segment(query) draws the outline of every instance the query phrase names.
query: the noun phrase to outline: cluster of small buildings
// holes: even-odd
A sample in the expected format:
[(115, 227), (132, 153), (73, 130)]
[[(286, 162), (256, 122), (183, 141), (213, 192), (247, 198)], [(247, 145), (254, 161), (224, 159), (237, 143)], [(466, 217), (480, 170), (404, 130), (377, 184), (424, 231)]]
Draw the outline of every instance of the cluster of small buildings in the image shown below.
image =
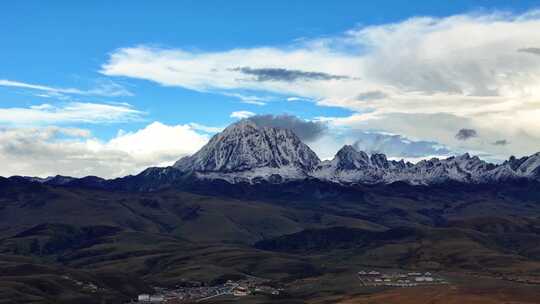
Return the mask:
[(414, 287), (422, 285), (443, 284), (448, 283), (443, 279), (432, 274), (433, 273), (427, 272), (423, 273), (419, 272), (397, 273), (383, 273), (373, 270), (369, 271), (359, 271), (357, 274), (363, 286), (379, 286), (402, 287)]
[(165, 300), (164, 296), (160, 295), (156, 295), (140, 294), (138, 297), (137, 302), (148, 303), (161, 303), (165, 301)]
[(237, 281), (239, 282), (228, 281), (223, 284), (213, 286), (181, 287), (175, 289), (155, 288), (156, 293), (152, 295), (146, 294), (142, 294), (138, 296), (136, 301), (132, 301), (131, 303), (145, 303), (149, 304), (160, 303), (183, 303), (202, 302), (221, 296), (228, 295), (238, 297), (243, 297), (252, 294), (280, 295), (280, 290), (252, 280)]
[(85, 282), (75, 279), (68, 275), (63, 275), (62, 278), (71, 282), (82, 289), (83, 291), (93, 293), (97, 293), (99, 289), (99, 287), (95, 284), (91, 282)]
[(199, 287), (182, 287), (174, 289), (159, 288), (155, 288), (155, 293), (151, 295), (149, 294), (142, 294), (138, 295), (137, 300), (130, 303), (144, 303), (148, 304), (161, 303), (176, 303), (191, 302), (206, 298), (216, 297), (217, 296), (227, 294), (232, 294), (232, 290), (233, 288), (226, 285), (219, 285), (217, 286), (211, 286), (207, 287), (203, 286)]

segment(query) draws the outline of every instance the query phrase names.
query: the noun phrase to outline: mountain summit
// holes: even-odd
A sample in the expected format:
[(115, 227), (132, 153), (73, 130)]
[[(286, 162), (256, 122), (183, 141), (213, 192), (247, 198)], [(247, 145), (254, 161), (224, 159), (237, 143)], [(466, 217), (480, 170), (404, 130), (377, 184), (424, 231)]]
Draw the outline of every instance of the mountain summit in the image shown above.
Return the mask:
[(327, 161), (320, 161), (316, 154), (289, 129), (261, 126), (247, 118), (228, 127), (222, 132), (216, 135), (199, 151), (191, 156), (180, 159), (173, 167), (183, 172), (191, 172), (204, 179), (222, 179), (231, 182), (255, 182), (259, 180), (269, 180), (278, 181), (311, 178), (340, 183), (362, 183), (369, 184), (401, 182), (425, 185), (454, 181), (468, 183), (489, 183), (517, 179), (540, 179), (540, 153), (519, 159), (513, 158), (500, 165), (491, 164), (468, 154), (442, 159), (434, 158), (421, 161), (415, 164), (403, 161), (388, 160), (384, 154), (375, 154), (369, 155), (365, 152), (356, 150), (353, 146), (347, 145), (338, 151), (334, 159)]
[(315, 168), (320, 162), (318, 156), (289, 129), (261, 126), (248, 119), (244, 119), (228, 127), (222, 132), (216, 135), (200, 150), (192, 156), (185, 157), (176, 162), (173, 167), (183, 171), (190, 171), (205, 175), (220, 175), (225, 178), (224, 174), (248, 176), (278, 174), (287, 177), (296, 177), (303, 176)]
[(249, 119), (245, 119), (231, 125), (211, 139), (206, 145), (193, 155), (181, 159), (172, 166), (164, 168), (149, 168), (137, 175), (107, 181), (96, 177), (81, 178), (57, 177), (48, 179), (24, 178), (35, 182), (58, 185), (87, 185), (115, 189), (156, 189), (176, 184), (189, 177), (199, 180), (222, 180), (231, 183), (256, 183), (263, 181), (278, 183), (294, 180), (298, 181), (310, 179), (341, 184), (390, 184), (396, 182), (403, 182), (414, 185), (429, 185), (453, 182), (476, 184), (499, 183), (521, 179), (540, 181), (540, 153), (520, 158), (513, 157), (501, 164), (492, 164), (468, 153), (443, 159), (434, 158), (423, 160), (415, 164), (408, 162), (387, 159), (386, 155), (378, 153), (370, 155), (351, 146), (347, 145), (340, 149), (332, 160), (321, 161), (315, 153), (290, 129), (260, 125)]

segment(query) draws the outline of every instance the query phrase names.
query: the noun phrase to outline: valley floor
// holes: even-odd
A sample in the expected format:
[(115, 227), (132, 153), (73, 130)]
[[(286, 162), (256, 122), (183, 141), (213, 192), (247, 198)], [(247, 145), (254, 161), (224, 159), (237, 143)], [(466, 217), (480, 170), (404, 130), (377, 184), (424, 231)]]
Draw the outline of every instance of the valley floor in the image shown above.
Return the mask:
[[(279, 294), (274, 295), (257, 293), (235, 295), (231, 292), (212, 297), (196, 300), (166, 299), (161, 303), (212, 303), (216, 304), (227, 303), (252, 304), (273, 303), (304, 303), (319, 304), (328, 303), (351, 304), (491, 304), (538, 304), (540, 297), (540, 284), (528, 284), (512, 282), (499, 278), (466, 274), (452, 273), (444, 274), (451, 282), (447, 284), (427, 284), (406, 288), (366, 285), (359, 279), (358, 274), (348, 272), (337, 274), (326, 274), (321, 276), (302, 279), (287, 283)], [(230, 282), (231, 286), (248, 285), (246, 281), (239, 284)], [(245, 289), (253, 291), (255, 287)], [(436, 277), (443, 278), (442, 274)]]
[(339, 300), (335, 303), (346, 304), (460, 304), (464, 303), (471, 304), (533, 304), (539, 303), (540, 295), (540, 288), (534, 288), (532, 287), (527, 289), (510, 287), (502, 288), (495, 286), (491, 288), (487, 287), (482, 288), (471, 286), (452, 286), (449, 288), (439, 286), (437, 287), (426, 287), (411, 289), (395, 289), (371, 295), (354, 296), (350, 298)]

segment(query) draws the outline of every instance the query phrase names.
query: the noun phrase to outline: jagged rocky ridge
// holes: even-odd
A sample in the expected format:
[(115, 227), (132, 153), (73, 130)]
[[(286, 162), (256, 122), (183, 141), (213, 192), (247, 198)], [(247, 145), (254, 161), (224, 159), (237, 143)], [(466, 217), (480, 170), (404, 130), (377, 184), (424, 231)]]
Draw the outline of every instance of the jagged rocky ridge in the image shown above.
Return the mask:
[(257, 183), (262, 181), (274, 183), (278, 183), (295, 180), (311, 179), (342, 184), (388, 184), (396, 182), (403, 182), (414, 185), (429, 185), (450, 182), (473, 183), (497, 183), (520, 179), (540, 181), (540, 153), (520, 158), (513, 157), (501, 164), (491, 164), (469, 154), (441, 159), (434, 158), (413, 164), (409, 162), (390, 160), (383, 154), (368, 154), (348, 145), (339, 150), (332, 160), (323, 161), (289, 129), (260, 126), (246, 118), (228, 127), (222, 132), (216, 135), (197, 153), (179, 160), (173, 166), (164, 168), (149, 168), (137, 175), (107, 181), (96, 177), (87, 177), (79, 179), (60, 176), (45, 179), (27, 178), (35, 182), (62, 185), (89, 185), (93, 187), (120, 189), (158, 189), (165, 185), (171, 185), (187, 178), (195, 178), (199, 180), (222, 180), (232, 183)]
[(173, 167), (184, 172), (195, 172), (199, 178), (210, 179), (223, 179), (233, 183), (238, 182), (255, 182), (259, 180), (278, 181), (311, 178), (339, 183), (364, 183), (369, 184), (401, 182), (426, 185), (451, 181), (470, 183), (488, 183), (522, 178), (529, 179), (540, 179), (540, 153), (519, 159), (513, 157), (504, 163), (499, 165), (489, 163), (469, 154), (443, 159), (435, 158), (421, 161), (416, 164), (403, 161), (388, 160), (384, 154), (368, 154), (348, 145), (339, 150), (334, 159), (327, 161), (320, 161), (316, 154), (291, 131), (286, 129), (259, 126), (249, 120), (243, 120), (228, 127), (221, 133), (214, 136), (208, 144), (192, 156), (181, 159)]

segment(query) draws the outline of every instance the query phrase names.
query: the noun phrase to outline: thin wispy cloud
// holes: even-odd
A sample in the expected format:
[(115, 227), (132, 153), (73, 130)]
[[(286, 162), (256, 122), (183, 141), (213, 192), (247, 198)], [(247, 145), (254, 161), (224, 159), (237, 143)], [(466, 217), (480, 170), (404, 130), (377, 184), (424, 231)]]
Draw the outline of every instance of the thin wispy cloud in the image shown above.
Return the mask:
[(230, 116), (231, 118), (242, 119), (250, 117), (256, 115), (255, 113), (248, 111), (235, 111), (230, 114)]
[(192, 129), (198, 131), (206, 133), (216, 133), (220, 132), (225, 128), (223, 127), (219, 127), (209, 126), (198, 123), (195, 123), (193, 122), (188, 124)]
[(0, 108), (0, 123), (6, 125), (11, 125), (15, 126), (22, 125), (41, 125), (54, 124), (77, 123), (102, 124), (105, 123), (116, 123), (134, 121), (138, 121), (143, 118), (144, 112), (135, 109), (128, 105), (122, 104), (89, 103), (81, 102), (70, 102), (61, 105), (41, 104), (28, 107), (20, 107)]
[(263, 106), (273, 99), (272, 97), (267, 96), (247, 95), (240, 93), (221, 92), (223, 95), (236, 98), (240, 100), (242, 103), (256, 105)]
[(94, 88), (86, 90), (75, 88), (61, 88), (44, 85), (27, 83), (23, 82), (4, 79), (0, 79), (0, 86), (27, 89), (48, 93), (54, 95), (40, 94), (35, 94), (41, 97), (54, 97), (59, 94), (90, 96), (102, 96), (109, 97), (130, 96), (134, 96), (131, 92), (119, 84), (112, 82), (103, 82)]
[(286, 98), (287, 101), (310, 101), (310, 99), (301, 97), (294, 96)]

